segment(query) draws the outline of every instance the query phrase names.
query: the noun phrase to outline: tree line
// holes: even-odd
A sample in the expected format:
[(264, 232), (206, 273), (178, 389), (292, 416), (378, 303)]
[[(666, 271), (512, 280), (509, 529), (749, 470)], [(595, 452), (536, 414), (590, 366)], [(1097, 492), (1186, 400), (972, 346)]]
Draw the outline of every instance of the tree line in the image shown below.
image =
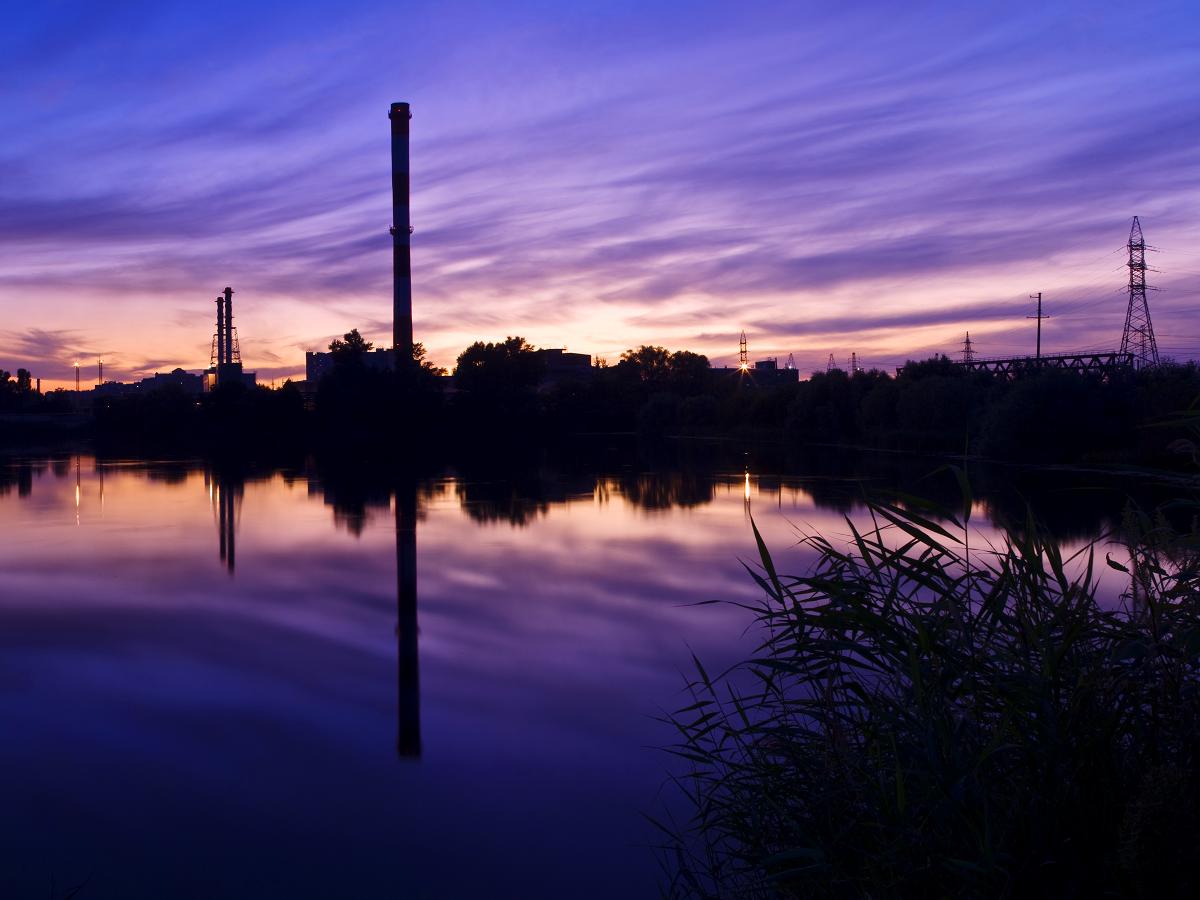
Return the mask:
[(901, 451), (964, 453), (1011, 460), (1067, 462), (1131, 460), (1169, 462), (1184, 432), (1171, 422), (1200, 398), (1200, 372), (1195, 364), (1170, 364), (1103, 375), (1041, 368), (1016, 378), (966, 370), (945, 356), (907, 363), (896, 372), (833, 369), (790, 384), (754, 371), (714, 369), (704, 355), (649, 345), (627, 350), (616, 364), (570, 374), (546, 372), (534, 347), (518, 335), (498, 342), (477, 342), (460, 353), (451, 378), (426, 362), (419, 344), (408, 372), (369, 372), (360, 363), (366, 351), (350, 333), (342, 343), (340, 363), (322, 383), (316, 399), (317, 417), (336, 431), (352, 431), (374, 412), (393, 408), (400, 421), (429, 435), (443, 433), (460, 440), (625, 432), (653, 440), (674, 437), (778, 439), (797, 444), (845, 444)]
[[(838, 444), (911, 452), (960, 453), (1010, 460), (1049, 462), (1118, 461), (1169, 462), (1185, 434), (1171, 423), (1200, 397), (1200, 372), (1195, 364), (1170, 364), (1106, 375), (1041, 369), (1013, 378), (966, 370), (944, 356), (910, 362), (897, 371), (832, 369), (789, 384), (762, 372), (714, 369), (702, 354), (647, 345), (627, 350), (614, 365), (549, 372), (536, 348), (520, 336), (470, 345), (459, 356), (451, 374), (429, 362), (420, 343), (397, 368), (372, 366), (371, 345), (355, 329), (330, 344), (333, 366), (316, 386), (287, 383), (279, 390), (226, 385), (198, 399), (166, 390), (96, 403), (96, 429), (103, 437), (182, 441), (201, 434), (210, 440), (383, 444), (408, 447), (556, 439), (580, 434), (627, 433), (652, 441), (681, 437), (784, 441), (793, 445)], [(37, 409), (26, 372), (16, 380), (0, 375), (0, 409)]]

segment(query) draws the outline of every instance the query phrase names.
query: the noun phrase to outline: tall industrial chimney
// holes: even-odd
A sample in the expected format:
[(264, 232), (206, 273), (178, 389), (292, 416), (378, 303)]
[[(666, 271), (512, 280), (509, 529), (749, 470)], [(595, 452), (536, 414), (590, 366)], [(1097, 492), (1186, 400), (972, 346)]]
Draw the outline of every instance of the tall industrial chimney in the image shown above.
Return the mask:
[(393, 219), (391, 231), (393, 238), (393, 267), (394, 289), (393, 322), (393, 344), (398, 368), (409, 360), (413, 343), (410, 226), (409, 130), (410, 108), (408, 103), (397, 102), (390, 105), (392, 172)]
[(223, 297), (219, 295), (216, 300), (217, 308), (217, 333), (216, 337), (217, 359), (218, 373), (221, 367), (225, 362), (225, 350), (224, 352), (225, 340), (224, 306)]
[(233, 291), (228, 285), (223, 292), (225, 319), (224, 340), (225, 338), (224, 355), (224, 361), (231, 364), (234, 361), (233, 356), (233, 325), (232, 302), (231, 298)]

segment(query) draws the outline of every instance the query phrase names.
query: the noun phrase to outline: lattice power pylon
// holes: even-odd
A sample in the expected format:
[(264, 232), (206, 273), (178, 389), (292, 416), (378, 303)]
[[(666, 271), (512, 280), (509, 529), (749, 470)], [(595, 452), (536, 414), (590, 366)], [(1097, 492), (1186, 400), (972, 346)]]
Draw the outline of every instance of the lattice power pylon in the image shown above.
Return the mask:
[(973, 362), (975, 358), (975, 351), (968, 331), (963, 343), (962, 356), (962, 360), (964, 364), (969, 364)]
[(748, 367), (748, 352), (747, 337), (744, 330), (740, 333), (739, 348), (739, 366), (744, 369)]
[(1142, 367), (1158, 365), (1159, 357), (1146, 295), (1147, 287), (1145, 280), (1146, 269), (1145, 256), (1146, 247), (1138, 217), (1134, 215), (1128, 245), (1129, 299), (1120, 352), (1132, 354), (1136, 365)]

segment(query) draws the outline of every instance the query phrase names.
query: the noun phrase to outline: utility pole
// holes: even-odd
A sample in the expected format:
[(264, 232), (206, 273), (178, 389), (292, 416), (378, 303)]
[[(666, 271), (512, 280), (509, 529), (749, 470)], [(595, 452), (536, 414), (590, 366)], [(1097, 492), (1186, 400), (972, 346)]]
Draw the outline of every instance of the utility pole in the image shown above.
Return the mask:
[(98, 362), (98, 378), (97, 385), (103, 385), (103, 363), (102, 358), (98, 357), (97, 364)]
[(75, 371), (75, 388), (77, 400), (80, 392), (80, 366), (77, 361), (74, 365)]
[(1027, 316), (1026, 318), (1037, 319), (1036, 355), (1036, 359), (1040, 362), (1041, 356), (1041, 323), (1044, 318), (1050, 318), (1042, 313), (1042, 292), (1039, 292), (1035, 295), (1030, 295), (1030, 299), (1037, 299), (1037, 314), (1034, 316)]

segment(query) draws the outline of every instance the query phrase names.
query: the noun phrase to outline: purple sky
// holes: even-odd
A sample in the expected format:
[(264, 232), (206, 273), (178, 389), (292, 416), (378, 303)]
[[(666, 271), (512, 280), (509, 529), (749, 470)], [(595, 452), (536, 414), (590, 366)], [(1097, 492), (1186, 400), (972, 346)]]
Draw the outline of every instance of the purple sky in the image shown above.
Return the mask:
[(1160, 348), (1179, 358), (1200, 357), (1200, 8), (1192, 4), (992, 4), (599, 2), (417, 3), (179, 3), (41, 3), (6, 12), (0, 43), (0, 368), (30, 367), (49, 382), (66, 381), (73, 361), (103, 354), (110, 377), (207, 365), (216, 292), (232, 284), (244, 359), (263, 379), (301, 373), (304, 353), (355, 325), (380, 343), (390, 339), (388, 102), (412, 102), (415, 331), (444, 366), (470, 341), (521, 333), (538, 346), (564, 346), (610, 359), (642, 342), (695, 349), (729, 362), (744, 327), (753, 357), (794, 354), (801, 369), (822, 368), (830, 353), (880, 367), (959, 346), (967, 328), (982, 355), (1032, 350), (1031, 291), (1046, 293), (1046, 350), (1115, 348), (1124, 318), (1122, 249), (1132, 214), (1141, 216), (1161, 292), (1150, 297)]

